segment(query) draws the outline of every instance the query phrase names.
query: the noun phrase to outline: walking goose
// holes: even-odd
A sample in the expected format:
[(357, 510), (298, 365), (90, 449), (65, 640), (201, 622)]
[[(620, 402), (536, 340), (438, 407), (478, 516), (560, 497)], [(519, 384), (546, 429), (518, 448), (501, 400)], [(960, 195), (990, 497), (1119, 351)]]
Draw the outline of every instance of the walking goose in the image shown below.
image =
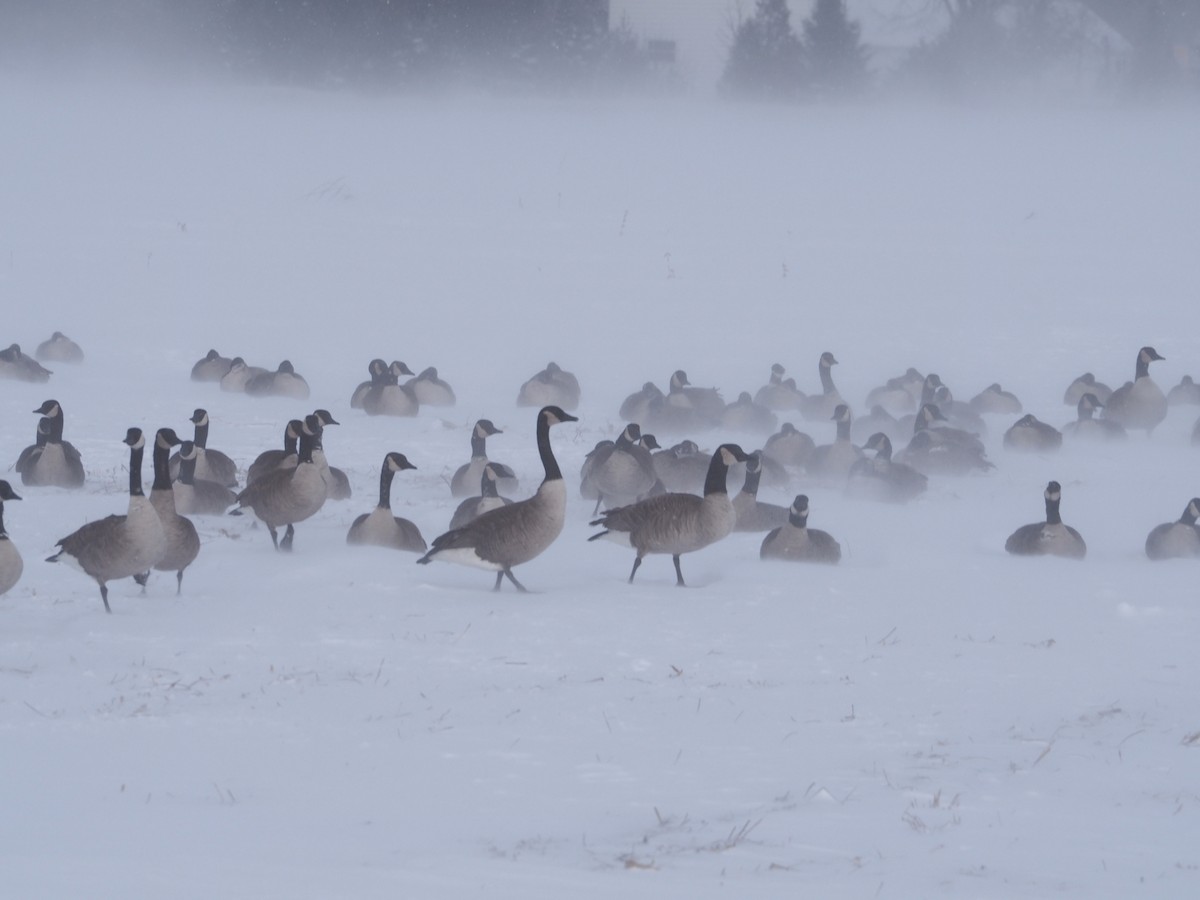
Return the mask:
[[(242, 510), (249, 509), (266, 524), (276, 550), (290, 551), (293, 545), (294, 525), (314, 515), (324, 503), (328, 494), (327, 476), (314, 460), (314, 454), (320, 447), (323, 428), (317, 415), (308, 415), (300, 431), (297, 466), (289, 468), (279, 468), (257, 479), (236, 496), (238, 507), (230, 512), (234, 515), (242, 515)], [(285, 536), (281, 541), (276, 530), (281, 526), (286, 526)]]
[(487, 512), (460, 528), (450, 530), (435, 539), (430, 550), (416, 562), (426, 564), (437, 559), (497, 572), (494, 590), (499, 590), (505, 575), (521, 593), (526, 590), (512, 573), (512, 568), (536, 558), (559, 536), (565, 521), (566, 488), (550, 442), (550, 426), (579, 420), (558, 406), (550, 405), (539, 410), (536, 423), (537, 448), (545, 473), (544, 479), (532, 497)]
[[(156, 434), (152, 456), (154, 476), (149, 501), (158, 515), (164, 531), (166, 542), (163, 553), (153, 566), (156, 570), (176, 573), (177, 585), (177, 597), (181, 592), (184, 570), (197, 558), (200, 548), (200, 541), (195, 527), (191, 521), (178, 513), (169, 470), (169, 455), (172, 447), (182, 443), (172, 428), (162, 428)], [(148, 571), (134, 576), (136, 582), (145, 587), (149, 575)]]
[(831, 352), (826, 351), (821, 354), (818, 365), (819, 374), (822, 390), (820, 394), (810, 394), (800, 402), (799, 409), (804, 418), (811, 421), (827, 421), (835, 412), (838, 406), (846, 404), (833, 382), (831, 368), (838, 362)]
[(191, 372), (191, 380), (201, 382), (219, 382), (230, 370), (233, 360), (222, 356), (216, 349), (210, 349), (207, 354), (193, 365)]
[[(194, 469), (196, 478), (216, 483), (226, 487), (236, 487), (238, 482), (236, 463), (222, 451), (206, 448), (210, 422), (207, 411), (202, 408), (196, 408), (190, 420), (194, 425), (195, 464)], [(171, 478), (177, 478), (180, 466), (180, 456), (176, 452), (169, 461), (169, 470)]]
[(816, 477), (832, 483), (843, 483), (856, 463), (864, 457), (862, 451), (851, 442), (851, 428), (852, 422), (849, 408), (844, 404), (838, 404), (832, 416), (837, 425), (836, 439), (832, 444), (816, 446), (807, 464), (807, 471)]
[[(44, 444), (39, 451), (33, 450), (25, 460), (20, 472), (23, 484), (33, 486), (54, 486), (68, 488), (78, 488), (84, 484), (85, 474), (80, 453), (71, 443), (63, 439), (64, 423), (64, 412), (58, 401), (51, 399), (32, 411), (47, 420), (47, 431)], [(41, 420), (39, 420), (39, 433), (41, 428)]]
[(1007, 552), (1018, 555), (1051, 555), (1082, 559), (1086, 554), (1086, 544), (1077, 530), (1063, 523), (1060, 514), (1061, 486), (1057, 481), (1050, 481), (1044, 491), (1046, 514), (1045, 521), (1026, 525), (1019, 528), (1007, 539), (1005, 546)]
[(638, 423), (629, 423), (614, 441), (601, 442), (588, 456), (581, 472), (581, 493), (586, 497), (595, 497), (596, 505), (593, 511), (594, 516), (603, 504), (618, 506), (633, 502), (648, 494), (658, 480), (650, 450), (640, 444), (642, 434)]
[(107, 582), (140, 574), (153, 566), (162, 556), (166, 548), (166, 534), (158, 514), (143, 492), (141, 476), (145, 439), (141, 429), (135, 427), (128, 429), (124, 442), (130, 449), (129, 472), (129, 500), (126, 514), (109, 516), (86, 524), (58, 542), (59, 551), (46, 559), (50, 562), (63, 562), (79, 569), (97, 582), (106, 612), (111, 613), (108, 597)]
[(909, 465), (892, 460), (892, 443), (884, 432), (877, 432), (868, 438), (862, 449), (875, 452), (874, 458), (859, 460), (852, 469), (847, 483), (847, 495), (855, 498), (894, 503), (905, 503), (927, 490), (929, 478)]
[(1193, 498), (1188, 503), (1179, 519), (1175, 522), (1161, 524), (1152, 529), (1146, 540), (1145, 547), (1146, 555), (1153, 560), (1194, 557), (1200, 556), (1200, 526), (1197, 526), (1197, 519), (1200, 515), (1200, 498)]
[(742, 488), (731, 500), (736, 516), (734, 531), (743, 532), (756, 532), (767, 531), (783, 524), (788, 518), (788, 508), (757, 500), (757, 494), (762, 474), (762, 451), (755, 451), (748, 456), (745, 463), (746, 473)]
[(456, 395), (449, 383), (439, 377), (437, 369), (429, 366), (416, 376), (406, 383), (405, 387), (415, 396), (419, 404), (423, 406), (442, 407), (453, 407), (456, 403)]
[[(478, 419), (473, 427), (471, 434), (471, 456), (469, 462), (460, 466), (454, 473), (451, 479), (451, 492), (453, 497), (467, 497), (473, 495), (476, 486), (488, 461), (486, 443), (488, 436), (504, 433), (494, 425), (490, 419)], [(501, 494), (510, 495), (518, 489), (519, 483), (514, 476), (504, 476), (498, 486)], [(512, 469), (504, 468), (511, 473)]]
[(760, 558), (832, 564), (839, 563), (841, 556), (840, 544), (826, 531), (808, 528), (809, 502), (807, 495), (797, 495), (789, 511), (788, 521), (783, 525), (774, 529), (766, 535), (760, 548)]
[(179, 455), (180, 464), (177, 478), (173, 483), (172, 488), (175, 495), (176, 511), (182, 515), (223, 515), (236, 503), (236, 495), (228, 488), (215, 482), (195, 478), (195, 470), (197, 451), (193, 441), (184, 441), (180, 444)]
[(1118, 441), (1127, 439), (1127, 432), (1123, 426), (1112, 420), (1094, 418), (1094, 412), (1103, 408), (1103, 403), (1093, 393), (1085, 393), (1080, 398), (1077, 405), (1077, 420), (1065, 425), (1063, 429), (1064, 435), (1072, 438), (1096, 441)]
[(1114, 391), (1105, 403), (1104, 417), (1120, 424), (1128, 430), (1143, 429), (1149, 435), (1167, 415), (1167, 403), (1165, 395), (1149, 374), (1149, 363), (1165, 359), (1153, 347), (1147, 346), (1140, 349), (1136, 360), (1134, 381), (1126, 384)]
[(1011, 426), (1004, 434), (1003, 445), (1006, 449), (1025, 452), (1054, 452), (1061, 448), (1063, 437), (1062, 433), (1052, 426), (1039, 420), (1032, 414), (1026, 414)]
[(5, 529), (3, 518), (4, 501), (22, 500), (20, 496), (15, 493), (8, 482), (0, 479), (0, 596), (12, 588), (19, 580), (23, 570), (23, 562), (20, 554), (11, 541)]
[(393, 479), (397, 472), (416, 468), (403, 453), (389, 452), (381, 464), (379, 502), (372, 512), (359, 515), (352, 524), (347, 534), (347, 545), (371, 545), (420, 553), (426, 552), (427, 545), (418, 528), (412, 521), (392, 515), (390, 496)]
[(293, 364), (285, 358), (274, 372), (265, 372), (247, 380), (243, 390), (247, 395), (284, 397), (302, 400), (310, 397), (310, 389), (306, 380), (296, 372)]
[(605, 538), (635, 549), (636, 556), (629, 578), (631, 584), (644, 557), (650, 553), (672, 555), (678, 586), (685, 586), (680, 561), (681, 554), (697, 551), (727, 536), (735, 526), (736, 514), (726, 486), (729, 465), (747, 460), (747, 455), (737, 444), (721, 444), (709, 462), (703, 497), (681, 493), (668, 493), (647, 498), (631, 505), (608, 510), (589, 524), (603, 528), (588, 541)]
[(462, 527), (486, 512), (504, 506), (511, 505), (514, 501), (499, 495), (497, 484), (502, 479), (512, 477), (512, 470), (504, 464), (489, 461), (484, 467), (481, 476), (481, 494), (461, 501), (451, 519), (448, 530), (452, 530)]
[(517, 405), (522, 407), (555, 405), (565, 410), (571, 410), (578, 407), (581, 393), (579, 383), (575, 375), (562, 369), (557, 363), (551, 361), (545, 368), (523, 383), (519, 390), (517, 401)]
[(84, 358), (84, 353), (79, 345), (59, 331), (55, 331), (50, 338), (38, 345), (35, 351), (35, 358), (41, 361), (75, 363), (82, 362)]
[(248, 486), (265, 475), (280, 468), (294, 468), (298, 459), (298, 440), (304, 424), (301, 420), (294, 419), (289, 421), (285, 427), (282, 449), (270, 449), (259, 454), (247, 470), (246, 481)]

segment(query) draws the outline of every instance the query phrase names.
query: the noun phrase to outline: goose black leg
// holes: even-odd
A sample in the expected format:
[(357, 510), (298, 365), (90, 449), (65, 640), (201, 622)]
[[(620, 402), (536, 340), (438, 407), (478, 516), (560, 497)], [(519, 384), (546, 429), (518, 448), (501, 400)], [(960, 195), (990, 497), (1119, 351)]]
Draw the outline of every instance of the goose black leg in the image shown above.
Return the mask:
[(108, 594), (106, 584), (103, 582), (98, 582), (99, 584), (102, 599), (107, 614), (111, 614), (111, 609), (108, 600)]
[(527, 589), (517, 580), (509, 568), (505, 568), (501, 574), (508, 577), (509, 579), (520, 593), (527, 593)]
[(493, 589), (494, 593), (500, 591), (503, 577), (504, 575), (503, 571), (499, 571), (496, 576), (496, 580)]
[(271, 525), (267, 525), (268, 529), (273, 542), (274, 548), (279, 551), (279, 543), (278, 534), (276, 528)]
[(677, 586), (682, 587), (686, 587), (682, 574), (680, 559), (680, 555), (676, 554), (672, 556), (677, 576)]
[(632, 584), (634, 579), (635, 574), (642, 562), (642, 558), (639, 554), (635, 559), (628, 581), (628, 583)]
[(179, 570), (177, 573), (177, 596), (181, 595), (182, 584), (183, 574), (183, 570)]
[(279, 549), (289, 553), (292, 549), (294, 534), (294, 528), (292, 524), (288, 524), (285, 534), (279, 545)]

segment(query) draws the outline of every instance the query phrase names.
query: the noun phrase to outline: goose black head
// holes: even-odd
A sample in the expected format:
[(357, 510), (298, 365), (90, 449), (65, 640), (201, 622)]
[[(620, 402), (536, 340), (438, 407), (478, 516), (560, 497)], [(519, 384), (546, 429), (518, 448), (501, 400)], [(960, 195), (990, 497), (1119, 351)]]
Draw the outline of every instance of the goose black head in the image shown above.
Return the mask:
[(828, 368), (838, 363), (838, 362), (832, 353), (828, 351), (824, 351), (821, 355), (819, 362), (820, 367)]
[(394, 472), (409, 469), (416, 469), (417, 467), (407, 459), (403, 453), (393, 451), (388, 453), (385, 458), (386, 465)]
[(123, 441), (128, 446), (135, 449), (140, 447), (144, 447), (144, 438), (142, 430), (136, 427), (132, 427), (127, 430), (127, 434)]
[(208, 420), (208, 415), (206, 410), (202, 408), (196, 408), (189, 421), (197, 425), (207, 424)]
[(496, 428), (490, 419), (481, 419), (476, 422), (474, 431), (477, 437), (485, 437), (503, 433), (501, 429)]
[(60, 414), (61, 407), (57, 400), (48, 399), (38, 408), (31, 412), (52, 418)]
[(165, 449), (181, 444), (182, 442), (173, 429), (169, 428), (160, 428), (156, 433), (156, 445)]
[(807, 495), (801, 494), (795, 497), (790, 508), (790, 513), (799, 517), (807, 517), (809, 510), (809, 499)]
[(544, 420), (550, 425), (552, 425), (578, 421), (578, 418), (567, 413), (558, 406), (551, 405), (542, 408), (539, 413), (539, 418)]
[(0, 480), (0, 501), (22, 500), (22, 498), (13, 491), (8, 481), (4, 480)]
[(1056, 481), (1050, 481), (1045, 489), (1044, 496), (1047, 501), (1058, 501), (1061, 497), (1061, 485)]
[(413, 371), (403, 362), (395, 359), (388, 368), (392, 375), (398, 376), (403, 375), (410, 376), (414, 375)]
[(1152, 361), (1165, 360), (1166, 358), (1162, 356), (1151, 346), (1145, 346), (1139, 351), (1139, 356), (1143, 361), (1147, 363)]
[(338, 421), (334, 419), (331, 413), (326, 409), (321, 408), (314, 411), (313, 416), (317, 418), (322, 427), (330, 425), (341, 425)]
[(193, 441), (185, 440), (180, 443), (179, 448), (179, 454), (181, 459), (188, 460), (196, 458), (196, 447)]

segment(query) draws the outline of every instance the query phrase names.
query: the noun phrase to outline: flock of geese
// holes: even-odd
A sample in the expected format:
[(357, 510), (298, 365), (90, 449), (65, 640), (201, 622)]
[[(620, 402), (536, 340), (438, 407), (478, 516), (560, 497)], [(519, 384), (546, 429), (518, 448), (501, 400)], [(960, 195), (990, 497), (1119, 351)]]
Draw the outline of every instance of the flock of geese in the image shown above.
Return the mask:
[[(584, 460), (579, 479), (580, 496), (594, 500), (591, 540), (612, 540), (634, 551), (630, 583), (647, 555), (671, 555), (678, 585), (685, 586), (680, 557), (712, 545), (735, 531), (762, 532), (761, 558), (837, 564), (841, 547), (829, 533), (809, 527), (809, 497), (799, 493), (788, 508), (757, 500), (760, 482), (783, 486), (799, 471), (813, 483), (841, 488), (852, 497), (903, 504), (923, 494), (931, 478), (993, 469), (981, 438), (985, 415), (1020, 416), (1003, 434), (1006, 449), (1053, 453), (1065, 440), (1121, 441), (1129, 430), (1154, 431), (1172, 405), (1200, 404), (1200, 387), (1187, 376), (1167, 394), (1151, 379), (1149, 366), (1162, 357), (1150, 346), (1137, 353), (1133, 380), (1113, 390), (1086, 373), (1067, 386), (1063, 401), (1076, 407), (1077, 419), (1060, 430), (1023, 412), (1019, 399), (994, 383), (967, 402), (957, 401), (938, 376), (910, 370), (869, 392), (866, 416), (855, 419), (833, 380), (834, 354), (823, 353), (818, 362), (821, 391), (806, 395), (777, 363), (762, 388), (727, 404), (716, 389), (692, 386), (683, 370), (674, 371), (664, 392), (650, 382), (624, 400), (619, 412), (626, 423), (614, 440), (599, 441)], [(96, 581), (106, 610), (110, 611), (107, 583), (130, 576), (144, 587), (152, 570), (175, 573), (179, 594), (185, 571), (200, 553), (200, 539), (189, 516), (251, 514), (265, 525), (277, 550), (292, 550), (296, 525), (317, 513), (328, 500), (350, 497), (349, 479), (326, 460), (322, 439), (326, 428), (340, 423), (324, 408), (286, 423), (282, 447), (264, 451), (247, 467), (243, 486), (234, 459), (208, 446), (208, 411), (198, 407), (191, 416), (192, 440), (184, 440), (170, 427), (148, 436), (136, 427), (128, 429), (129, 495), (126, 512), (90, 522), (60, 540), (49, 561), (69, 564)], [(565, 525), (567, 488), (550, 439), (553, 426), (578, 421), (579, 382), (553, 362), (519, 387), (517, 405), (537, 408), (534, 433), (544, 477), (532, 495), (516, 501), (519, 484), (511, 467), (488, 459), (486, 440), (501, 431), (488, 419), (477, 420), (470, 432), (470, 458), (450, 478), (451, 495), (461, 499), (447, 530), (427, 544), (416, 524), (391, 512), (391, 491), (395, 474), (417, 468), (402, 452), (387, 452), (381, 464), (377, 506), (353, 520), (345, 540), (352, 545), (376, 545), (419, 554), (418, 563), (445, 561), (495, 572), (495, 591), (506, 577), (519, 591), (526, 591), (512, 570), (543, 553)], [(453, 406), (456, 394), (432, 367), (416, 375), (403, 363), (374, 359), (349, 404), (369, 415), (412, 416), (423, 406)], [(24, 486), (82, 487), (86, 479), (81, 454), (64, 436), (65, 410), (50, 398), (37, 408), (35, 440), (13, 464)], [(307, 399), (309, 386), (286, 359), (273, 371), (247, 366), (240, 357), (227, 358), (212, 350), (192, 367), (192, 379), (247, 393)], [(1052, 480), (1044, 491), (1045, 519), (1016, 529), (1005, 544), (1009, 553), (1084, 558), (1085, 539), (1060, 517), (1062, 486)], [(1200, 498), (1192, 498), (1178, 520), (1156, 526), (1146, 538), (1145, 552), (1150, 559), (1200, 556)], [(9, 482), (0, 480), (0, 594), (15, 586), (23, 571), (22, 559), (3, 528), (4, 503), (20, 500)], [(52, 374), (14, 345), (0, 354), (0, 376), (43, 382)], [(762, 448), (751, 452), (725, 441), (708, 455), (690, 436), (713, 430), (765, 436)], [(79, 362), (84, 353), (59, 332), (37, 349), (40, 361)], [(834, 441), (820, 445), (782, 416), (836, 425)], [(149, 498), (143, 490), (141, 465), (149, 436), (153, 474)], [(743, 486), (731, 499), (727, 485), (735, 468)], [(684, 438), (664, 449), (654, 434)], [(1192, 440), (1200, 443), (1200, 420)]]

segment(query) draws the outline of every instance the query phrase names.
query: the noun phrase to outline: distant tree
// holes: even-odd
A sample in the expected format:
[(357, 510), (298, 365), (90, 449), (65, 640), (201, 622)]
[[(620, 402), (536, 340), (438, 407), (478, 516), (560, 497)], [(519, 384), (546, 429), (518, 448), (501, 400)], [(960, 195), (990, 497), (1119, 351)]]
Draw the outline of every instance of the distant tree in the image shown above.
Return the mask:
[(795, 96), (799, 92), (803, 78), (803, 49), (800, 40), (792, 28), (786, 0), (756, 0), (755, 13), (735, 25), (732, 44), (721, 81), (722, 89), (733, 94), (779, 97)]
[(845, 95), (861, 92), (868, 84), (867, 51), (860, 39), (861, 27), (850, 20), (843, 0), (818, 0), (811, 14), (803, 23), (803, 41), (807, 87), (815, 93), (827, 95)]

